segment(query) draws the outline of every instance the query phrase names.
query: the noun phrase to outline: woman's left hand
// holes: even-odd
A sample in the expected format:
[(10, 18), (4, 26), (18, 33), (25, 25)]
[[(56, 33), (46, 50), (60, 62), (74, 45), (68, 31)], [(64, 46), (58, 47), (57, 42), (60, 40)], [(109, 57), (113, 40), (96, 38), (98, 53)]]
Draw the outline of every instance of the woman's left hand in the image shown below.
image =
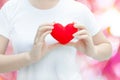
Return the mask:
[(92, 37), (88, 31), (85, 27), (77, 24), (73, 25), (76, 27), (74, 28), (78, 28), (78, 31), (77, 32), (73, 34), (74, 38), (77, 38), (78, 40), (78, 41), (74, 43), (74, 45), (77, 49), (79, 51), (88, 55), (89, 56), (93, 56), (91, 55), (95, 53), (95, 48), (94, 43)]

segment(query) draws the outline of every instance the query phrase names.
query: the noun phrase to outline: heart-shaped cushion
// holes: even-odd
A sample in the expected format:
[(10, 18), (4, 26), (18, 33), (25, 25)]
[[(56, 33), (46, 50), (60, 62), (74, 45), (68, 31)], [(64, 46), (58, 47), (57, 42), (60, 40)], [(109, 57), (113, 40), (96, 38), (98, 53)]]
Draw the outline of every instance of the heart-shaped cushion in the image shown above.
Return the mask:
[(51, 33), (51, 34), (53, 37), (54, 38), (60, 43), (62, 44), (66, 44), (74, 38), (73, 35), (74, 33), (78, 31), (78, 29), (74, 27), (74, 23), (70, 23), (65, 26), (63, 26), (63, 25), (59, 23), (56, 23), (53, 25), (54, 27)]

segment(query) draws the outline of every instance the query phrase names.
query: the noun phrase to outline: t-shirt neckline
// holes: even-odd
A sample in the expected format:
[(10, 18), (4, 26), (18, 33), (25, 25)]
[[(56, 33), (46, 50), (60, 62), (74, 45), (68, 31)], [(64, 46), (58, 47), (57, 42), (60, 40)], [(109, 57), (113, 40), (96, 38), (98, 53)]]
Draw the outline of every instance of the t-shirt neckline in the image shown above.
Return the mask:
[(58, 0), (60, 1), (53, 7), (49, 9), (39, 9), (33, 6), (29, 1), (30, 0), (25, 0), (29, 8), (30, 8), (36, 11), (38, 11), (42, 12), (40, 11), (45, 12), (56, 11), (58, 8), (62, 6), (62, 0)]

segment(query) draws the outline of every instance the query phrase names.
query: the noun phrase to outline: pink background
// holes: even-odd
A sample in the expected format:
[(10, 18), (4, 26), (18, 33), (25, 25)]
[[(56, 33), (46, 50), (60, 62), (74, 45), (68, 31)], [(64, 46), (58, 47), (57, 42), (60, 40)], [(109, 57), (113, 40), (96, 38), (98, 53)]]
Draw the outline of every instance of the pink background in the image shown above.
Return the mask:
[[(78, 64), (83, 65), (79, 67), (82, 73), (83, 80), (120, 80), (120, 35), (118, 31), (119, 30), (118, 28), (120, 25), (118, 21), (120, 21), (120, 0), (76, 0), (80, 2), (81, 2), (90, 8), (93, 13), (95, 14), (96, 18), (100, 24), (102, 28), (102, 30), (111, 43), (113, 48), (112, 56), (109, 60), (100, 62), (97, 61), (87, 57), (86, 56), (79, 53), (78, 52), (77, 59)], [(10, 72), (8, 73), (0, 74), (0, 80), (16, 80), (16, 72)], [(8, 55), (10, 55), (12, 52), (12, 46), (10, 42), (7, 50), (6, 53)], [(1, 9), (2, 5), (8, 0), (0, 0), (0, 7)], [(82, 63), (80, 62), (81, 60), (82, 62)], [(113, 16), (115, 17), (110, 17)], [(112, 21), (113, 20), (115, 21)]]

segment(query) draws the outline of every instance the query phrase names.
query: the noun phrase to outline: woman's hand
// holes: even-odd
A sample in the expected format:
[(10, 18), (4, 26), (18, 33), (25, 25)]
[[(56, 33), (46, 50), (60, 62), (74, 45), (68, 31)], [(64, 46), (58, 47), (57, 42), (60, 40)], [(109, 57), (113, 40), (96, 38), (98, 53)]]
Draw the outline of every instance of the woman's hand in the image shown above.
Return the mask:
[(35, 38), (33, 47), (30, 53), (29, 54), (31, 60), (33, 61), (40, 60), (43, 56), (44, 58), (45, 54), (49, 51), (49, 48), (50, 50), (53, 45), (47, 45), (45, 41), (45, 37), (52, 32), (53, 26), (53, 24), (44, 24), (39, 27)]
[(85, 27), (77, 24), (73, 25), (77, 28), (78, 28), (78, 32), (77, 32), (74, 34), (72, 35), (79, 40), (77, 42), (76, 41), (74, 45), (78, 50), (79, 51), (88, 55), (89, 56), (93, 56), (91, 55), (95, 54), (96, 50), (95, 52), (95, 47), (93, 42), (92, 37), (88, 31)]

